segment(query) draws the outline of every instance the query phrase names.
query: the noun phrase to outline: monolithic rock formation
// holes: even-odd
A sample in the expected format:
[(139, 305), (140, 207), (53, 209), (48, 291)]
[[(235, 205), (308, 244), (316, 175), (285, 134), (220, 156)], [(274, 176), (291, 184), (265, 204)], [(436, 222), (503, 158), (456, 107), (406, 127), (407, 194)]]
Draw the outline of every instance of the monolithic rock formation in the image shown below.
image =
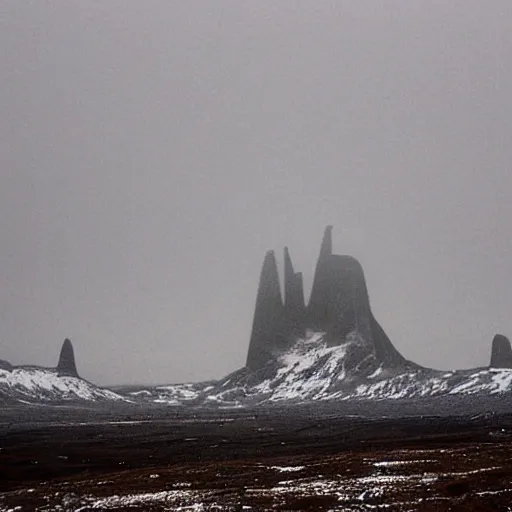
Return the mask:
[(490, 367), (497, 368), (512, 368), (512, 350), (510, 342), (507, 337), (497, 334), (494, 338), (492, 344), (491, 354)]
[(286, 344), (284, 309), (279, 282), (277, 267), (274, 251), (267, 251), (261, 273), (259, 287), (256, 302), (252, 333), (246, 365), (253, 370), (260, 367), (273, 357), (274, 350), (283, 350)]
[(73, 347), (69, 339), (65, 339), (62, 346), (58, 363), (57, 367), (57, 371), (62, 375), (78, 377), (78, 373), (76, 367)]
[(306, 329), (325, 333), (328, 346), (336, 346), (344, 343), (348, 334), (355, 332), (368, 344), (379, 362), (389, 367), (404, 365), (407, 361), (395, 348), (372, 314), (363, 270), (359, 262), (351, 256), (343, 256), (332, 254), (332, 227), (328, 226), (325, 231), (315, 272), (309, 303), (305, 307), (302, 275), (294, 271), (289, 251), (285, 248), (284, 259), (284, 281), (285, 299), (283, 304), (280, 289), (276, 263), (273, 251), (267, 252), (261, 275), (247, 364), (251, 370), (256, 370), (278, 356), (298, 338), (304, 335)]

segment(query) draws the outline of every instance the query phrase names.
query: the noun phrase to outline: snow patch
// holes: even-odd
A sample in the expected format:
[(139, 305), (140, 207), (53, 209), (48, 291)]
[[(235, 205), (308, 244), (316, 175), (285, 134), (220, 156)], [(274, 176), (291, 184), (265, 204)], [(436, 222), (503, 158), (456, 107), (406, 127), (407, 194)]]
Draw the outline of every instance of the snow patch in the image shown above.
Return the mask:
[(80, 378), (60, 375), (53, 369), (33, 367), (18, 367), (8, 371), (0, 369), (0, 394), (22, 403), (81, 400), (90, 401), (97, 401), (110, 400), (121, 401), (126, 399), (110, 390), (100, 388)]

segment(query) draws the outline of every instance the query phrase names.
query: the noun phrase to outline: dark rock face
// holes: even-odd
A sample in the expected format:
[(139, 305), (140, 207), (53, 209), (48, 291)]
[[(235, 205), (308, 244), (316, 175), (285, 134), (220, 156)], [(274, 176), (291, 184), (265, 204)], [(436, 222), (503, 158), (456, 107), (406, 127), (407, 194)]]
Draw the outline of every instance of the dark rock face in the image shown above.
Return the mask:
[(286, 319), (289, 325), (287, 330), (290, 337), (295, 337), (304, 336), (305, 318), (305, 308), (302, 275), (301, 273), (295, 273), (288, 249), (286, 247), (284, 252), (285, 294), (285, 313)]
[(497, 334), (494, 338), (492, 344), (490, 367), (497, 368), (512, 368), (512, 350), (510, 342), (507, 337)]
[(62, 375), (78, 377), (78, 373), (76, 367), (73, 347), (70, 340), (66, 339), (63, 343), (61, 350), (59, 359), (57, 367), (57, 371)]
[(382, 362), (387, 368), (405, 366), (419, 368), (419, 365), (405, 359), (395, 347), (383, 329), (374, 317), (372, 313), (370, 313), (371, 328), (372, 334), (372, 338), (378, 360)]
[(252, 369), (257, 369), (273, 358), (276, 351), (285, 348), (287, 342), (284, 309), (280, 288), (276, 261), (274, 251), (267, 251), (261, 273), (255, 309), (252, 332), (246, 366)]
[(342, 343), (349, 332), (356, 331), (361, 333), (366, 340), (370, 340), (369, 300), (362, 268), (357, 260), (349, 256), (330, 255), (325, 261), (326, 284), (325, 288), (324, 307), (325, 312), (322, 322), (318, 324), (319, 328), (327, 333), (327, 343), (332, 346)]
[(408, 364), (404, 357), (398, 352), (372, 314), (363, 270), (359, 262), (352, 256), (332, 255), (332, 227), (328, 226), (325, 230), (315, 273), (309, 304), (306, 309), (301, 273), (295, 273), (288, 248), (284, 252), (284, 283), (285, 297), (284, 306), (281, 297), (274, 253), (270, 251), (266, 256), (261, 275), (247, 364), (250, 369), (257, 370), (277, 356), (295, 340), (304, 336), (306, 329), (327, 333), (325, 338), (329, 346), (344, 344), (348, 334), (356, 331), (375, 354), (377, 361), (389, 367), (395, 367)]
[(310, 327), (316, 329), (321, 330), (325, 325), (328, 313), (327, 311), (328, 303), (330, 273), (329, 264), (329, 260), (332, 255), (332, 226), (327, 226), (325, 230), (319, 256), (316, 267), (310, 298), (307, 309), (308, 316), (307, 320)]

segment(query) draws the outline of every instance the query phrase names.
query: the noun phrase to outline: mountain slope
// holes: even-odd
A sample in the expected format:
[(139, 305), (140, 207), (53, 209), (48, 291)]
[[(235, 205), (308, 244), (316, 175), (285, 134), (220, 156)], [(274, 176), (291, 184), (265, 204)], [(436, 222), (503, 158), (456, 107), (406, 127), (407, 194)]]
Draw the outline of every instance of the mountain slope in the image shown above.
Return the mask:
[(299, 340), (273, 363), (269, 363), (257, 374), (241, 370), (232, 374), (211, 389), (205, 391), (202, 398), (205, 402), (218, 403), (250, 402), (255, 403), (289, 401), (368, 399), (389, 399), (427, 397), (450, 395), (494, 394), (512, 391), (512, 369), (479, 368), (470, 370), (442, 371), (424, 368), (409, 362), (399, 369), (388, 368), (377, 359), (364, 340), (354, 332), (348, 335), (345, 344), (329, 347), (323, 333), (311, 333), (305, 338)]
[(147, 402), (172, 405), (187, 404), (232, 407), (262, 404), (337, 400), (405, 399), (450, 396), (489, 395), (512, 392), (512, 369), (479, 368), (468, 370), (440, 371), (421, 367), (409, 361), (399, 368), (389, 367), (378, 358), (371, 346), (355, 332), (348, 334), (345, 344), (330, 346), (324, 333), (316, 333), (309, 331), (304, 338), (300, 338), (285, 352), (255, 372), (245, 367), (216, 382), (162, 386), (150, 388), (139, 387), (126, 394), (132, 399)]
[(51, 403), (81, 401), (97, 401), (126, 400), (122, 396), (109, 390), (100, 388), (80, 378), (71, 376), (61, 375), (57, 370), (37, 367), (14, 367), (10, 370), (0, 369), (0, 402), (9, 403)]

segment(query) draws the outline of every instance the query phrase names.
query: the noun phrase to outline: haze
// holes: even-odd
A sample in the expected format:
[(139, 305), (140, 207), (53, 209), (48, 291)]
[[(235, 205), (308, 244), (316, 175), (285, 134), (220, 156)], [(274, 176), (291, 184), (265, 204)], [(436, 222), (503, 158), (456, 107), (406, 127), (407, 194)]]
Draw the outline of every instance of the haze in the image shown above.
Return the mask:
[(0, 155), (0, 357), (17, 364), (55, 365), (63, 338), (73, 340), (79, 373), (95, 383), (167, 383), (220, 377), (245, 364), (260, 269), (266, 249), (280, 250), (289, 245), (296, 269), (303, 271), (308, 294), (324, 225), (334, 224), (334, 251), (358, 257), (365, 271), (373, 311), (397, 348), (408, 358), (426, 366), (460, 368), (489, 364), (491, 338), (497, 332), (512, 336), (512, 179), (510, 170), (512, 158), (512, 5), (511, 1), (312, 1), (278, 2), (59, 1), (49, 2), (5, 0), (0, 4)]

